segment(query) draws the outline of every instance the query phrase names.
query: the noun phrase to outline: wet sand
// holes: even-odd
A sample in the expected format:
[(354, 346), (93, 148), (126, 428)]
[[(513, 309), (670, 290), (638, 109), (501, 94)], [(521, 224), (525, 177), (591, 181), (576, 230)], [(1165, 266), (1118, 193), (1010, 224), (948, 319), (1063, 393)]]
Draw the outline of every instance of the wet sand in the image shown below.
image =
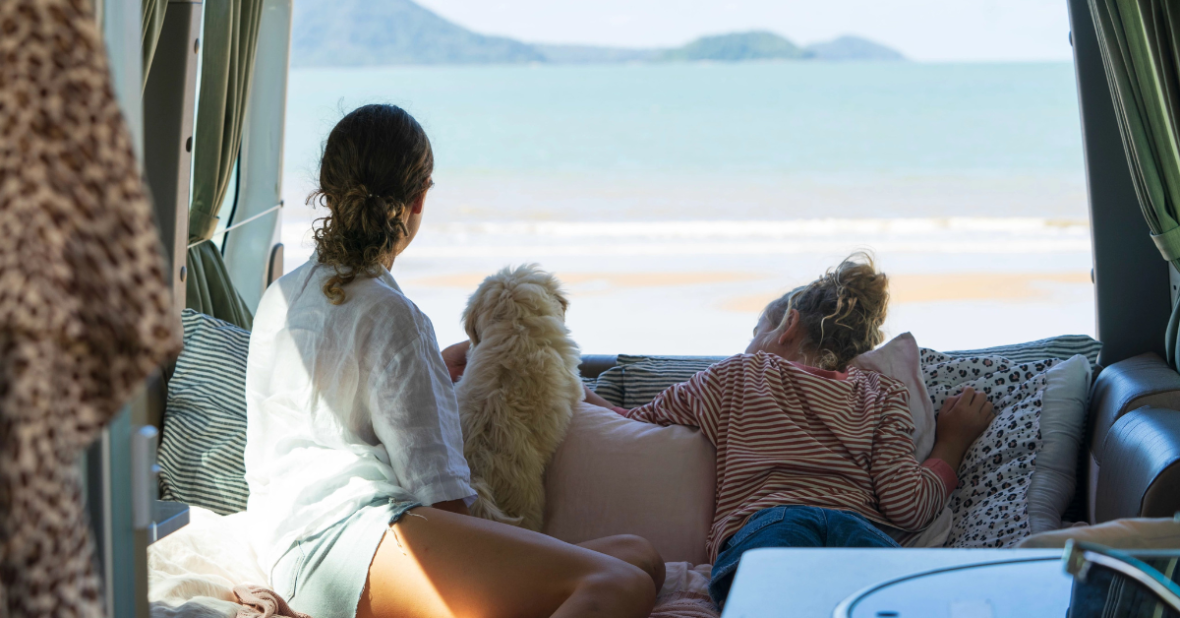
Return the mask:
[[(1090, 283), (1089, 274), (1084, 272), (1001, 273), (959, 272), (934, 274), (903, 274), (890, 276), (890, 300), (892, 304), (975, 301), (980, 300), (1021, 302), (1052, 299), (1057, 284), (1084, 285)], [(570, 273), (556, 273), (574, 298), (590, 294), (611, 293), (629, 288), (648, 289), (765, 280), (774, 278), (772, 273), (742, 272), (698, 272), (646, 273), (574, 272)], [(408, 279), (403, 283), (410, 287), (451, 288), (472, 291), (484, 280), (486, 273), (469, 272)], [(760, 311), (768, 302), (782, 295), (783, 291), (739, 296), (726, 299), (719, 305), (723, 310), (744, 313)]]
[[(586, 353), (727, 354), (743, 350), (759, 313), (769, 300), (810, 281), (854, 250), (873, 249), (880, 268), (891, 275), (891, 309), (885, 327), (887, 336), (912, 331), (921, 345), (938, 349), (964, 349), (1024, 341), (1068, 333), (1093, 334), (1094, 324), (1088, 226), (1074, 219), (906, 219), (628, 222), (618, 226), (589, 222), (540, 222), (514, 221), (433, 225), (396, 261), (393, 272), (406, 294), (431, 318), (442, 344), (465, 338), (459, 318), (469, 296), (486, 276), (505, 266), (534, 262), (559, 275), (573, 300), (566, 321)], [(283, 213), (288, 271), (310, 256), (310, 218)]]
[[(1089, 274), (1084, 272), (1062, 273), (982, 273), (963, 272), (957, 273), (923, 274), (903, 274), (890, 276), (890, 302), (894, 305), (913, 303), (988, 301), (1028, 302), (1034, 300), (1051, 300), (1056, 291), (1055, 284), (1090, 284)], [(722, 306), (725, 310), (741, 312), (759, 311), (780, 294), (771, 293), (745, 296), (729, 299)]]

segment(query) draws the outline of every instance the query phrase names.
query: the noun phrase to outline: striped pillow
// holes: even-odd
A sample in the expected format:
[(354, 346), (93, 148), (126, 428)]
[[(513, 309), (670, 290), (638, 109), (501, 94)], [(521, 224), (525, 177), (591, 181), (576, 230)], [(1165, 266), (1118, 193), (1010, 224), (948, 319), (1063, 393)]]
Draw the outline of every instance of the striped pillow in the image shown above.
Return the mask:
[[(726, 357), (641, 356), (631, 355), (618, 355), (618, 364), (600, 375), (594, 387), (596, 393), (615, 405), (627, 408), (634, 408), (650, 402), (661, 392), (674, 384), (682, 382)], [(1094, 368), (1102, 344), (1087, 335), (1064, 335), (1035, 341), (983, 349), (938, 353), (955, 358), (999, 356), (1019, 364), (1051, 359), (1068, 359), (1078, 354), (1085, 356)], [(931, 350), (920, 349), (922, 357), (935, 352)]]
[(163, 435), (158, 453), (162, 499), (206, 508), (223, 515), (245, 510), (249, 491), (244, 476), (244, 452), (246, 437), (245, 375), (250, 333), (231, 324), (186, 308), (182, 314), (184, 347), (168, 385), (168, 397), (164, 417)]
[[(973, 350), (942, 352), (943, 355), (958, 358), (993, 356), (999, 356), (1018, 364), (1051, 359), (1066, 360), (1080, 354), (1088, 359), (1093, 370), (1097, 365), (1097, 358), (1102, 346), (1101, 342), (1085, 335), (1064, 335), (1030, 342)], [(932, 351), (923, 350), (923, 356)]]
[(727, 357), (644, 356), (618, 355), (617, 365), (600, 374), (595, 387), (595, 393), (615, 405), (630, 409), (646, 404), (671, 385), (689, 380), (692, 376)]

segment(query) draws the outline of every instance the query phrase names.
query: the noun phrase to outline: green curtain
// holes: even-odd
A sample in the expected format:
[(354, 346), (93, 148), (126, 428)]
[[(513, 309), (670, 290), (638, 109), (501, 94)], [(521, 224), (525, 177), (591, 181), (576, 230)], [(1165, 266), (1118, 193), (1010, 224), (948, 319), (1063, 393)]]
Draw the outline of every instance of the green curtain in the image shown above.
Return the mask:
[[(1172, 0), (1089, 0), (1124, 143), (1141, 209), (1151, 231), (1151, 237), (1165, 260), (1180, 269), (1180, 141), (1180, 121), (1180, 4)], [(1180, 368), (1180, 311), (1174, 310), (1165, 336), (1168, 361), (1175, 368)]]
[(227, 288), (218, 286), (223, 282), (230, 282), (230, 277), (218, 248), (214, 243), (205, 242), (188, 249), (186, 288), (186, 303), (188, 307), (239, 326), (247, 330), (251, 329), (253, 316), (232, 285)]
[(163, 25), (168, 2), (164, 0), (142, 0), (142, 77), (143, 87), (146, 87), (149, 72)]
[(189, 222), (189, 244), (200, 243), (188, 250), (187, 307), (250, 329), (253, 315), (233, 286), (219, 251), (209, 240), (217, 228), (217, 211), (225, 198), (240, 147), (261, 18), (262, 0), (205, 0), (199, 99), (196, 124), (193, 171), (193, 194)]

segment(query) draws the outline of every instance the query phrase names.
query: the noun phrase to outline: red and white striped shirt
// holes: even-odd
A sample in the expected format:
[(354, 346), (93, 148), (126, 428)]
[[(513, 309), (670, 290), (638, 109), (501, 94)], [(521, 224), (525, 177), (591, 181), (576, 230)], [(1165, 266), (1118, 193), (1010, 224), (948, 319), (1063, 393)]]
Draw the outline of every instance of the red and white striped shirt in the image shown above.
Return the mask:
[(757, 511), (774, 506), (801, 505), (856, 512), (874, 522), (914, 532), (930, 524), (943, 509), (958, 480), (953, 469), (939, 458), (919, 464), (914, 457), (913, 423), (908, 406), (908, 393), (903, 383), (876, 373), (850, 367), (846, 375), (796, 364), (769, 353), (733, 356), (664, 391), (653, 402), (628, 412), (628, 418), (662, 425), (677, 424), (699, 427), (717, 449), (717, 486), (715, 516), (706, 548), (714, 562), (721, 545)]

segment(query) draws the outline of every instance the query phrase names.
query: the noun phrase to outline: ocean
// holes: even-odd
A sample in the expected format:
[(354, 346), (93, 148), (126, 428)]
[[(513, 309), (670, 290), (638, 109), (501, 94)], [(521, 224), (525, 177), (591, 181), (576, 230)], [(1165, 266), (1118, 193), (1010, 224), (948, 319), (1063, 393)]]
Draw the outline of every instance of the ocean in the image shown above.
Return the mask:
[(369, 102), (397, 103), (418, 118), (432, 139), (437, 164), (422, 233), (393, 269), (404, 290), (432, 319), (443, 343), (464, 338), (458, 320), (467, 296), (484, 276), (503, 266), (533, 262), (559, 273), (573, 299), (567, 323), (588, 353), (726, 354), (743, 350), (761, 307), (774, 296), (810, 280), (854, 250), (870, 250), (893, 280), (889, 334), (912, 331), (922, 346), (956, 350), (1069, 333), (1094, 333), (1090, 250), (1077, 100), (1071, 64), (775, 63), (399, 67), (291, 70), (286, 121), (283, 233), (288, 270), (305, 260), (312, 250), (307, 236), (316, 213), (302, 204), (314, 181), (322, 143), (334, 123), (350, 109)]

